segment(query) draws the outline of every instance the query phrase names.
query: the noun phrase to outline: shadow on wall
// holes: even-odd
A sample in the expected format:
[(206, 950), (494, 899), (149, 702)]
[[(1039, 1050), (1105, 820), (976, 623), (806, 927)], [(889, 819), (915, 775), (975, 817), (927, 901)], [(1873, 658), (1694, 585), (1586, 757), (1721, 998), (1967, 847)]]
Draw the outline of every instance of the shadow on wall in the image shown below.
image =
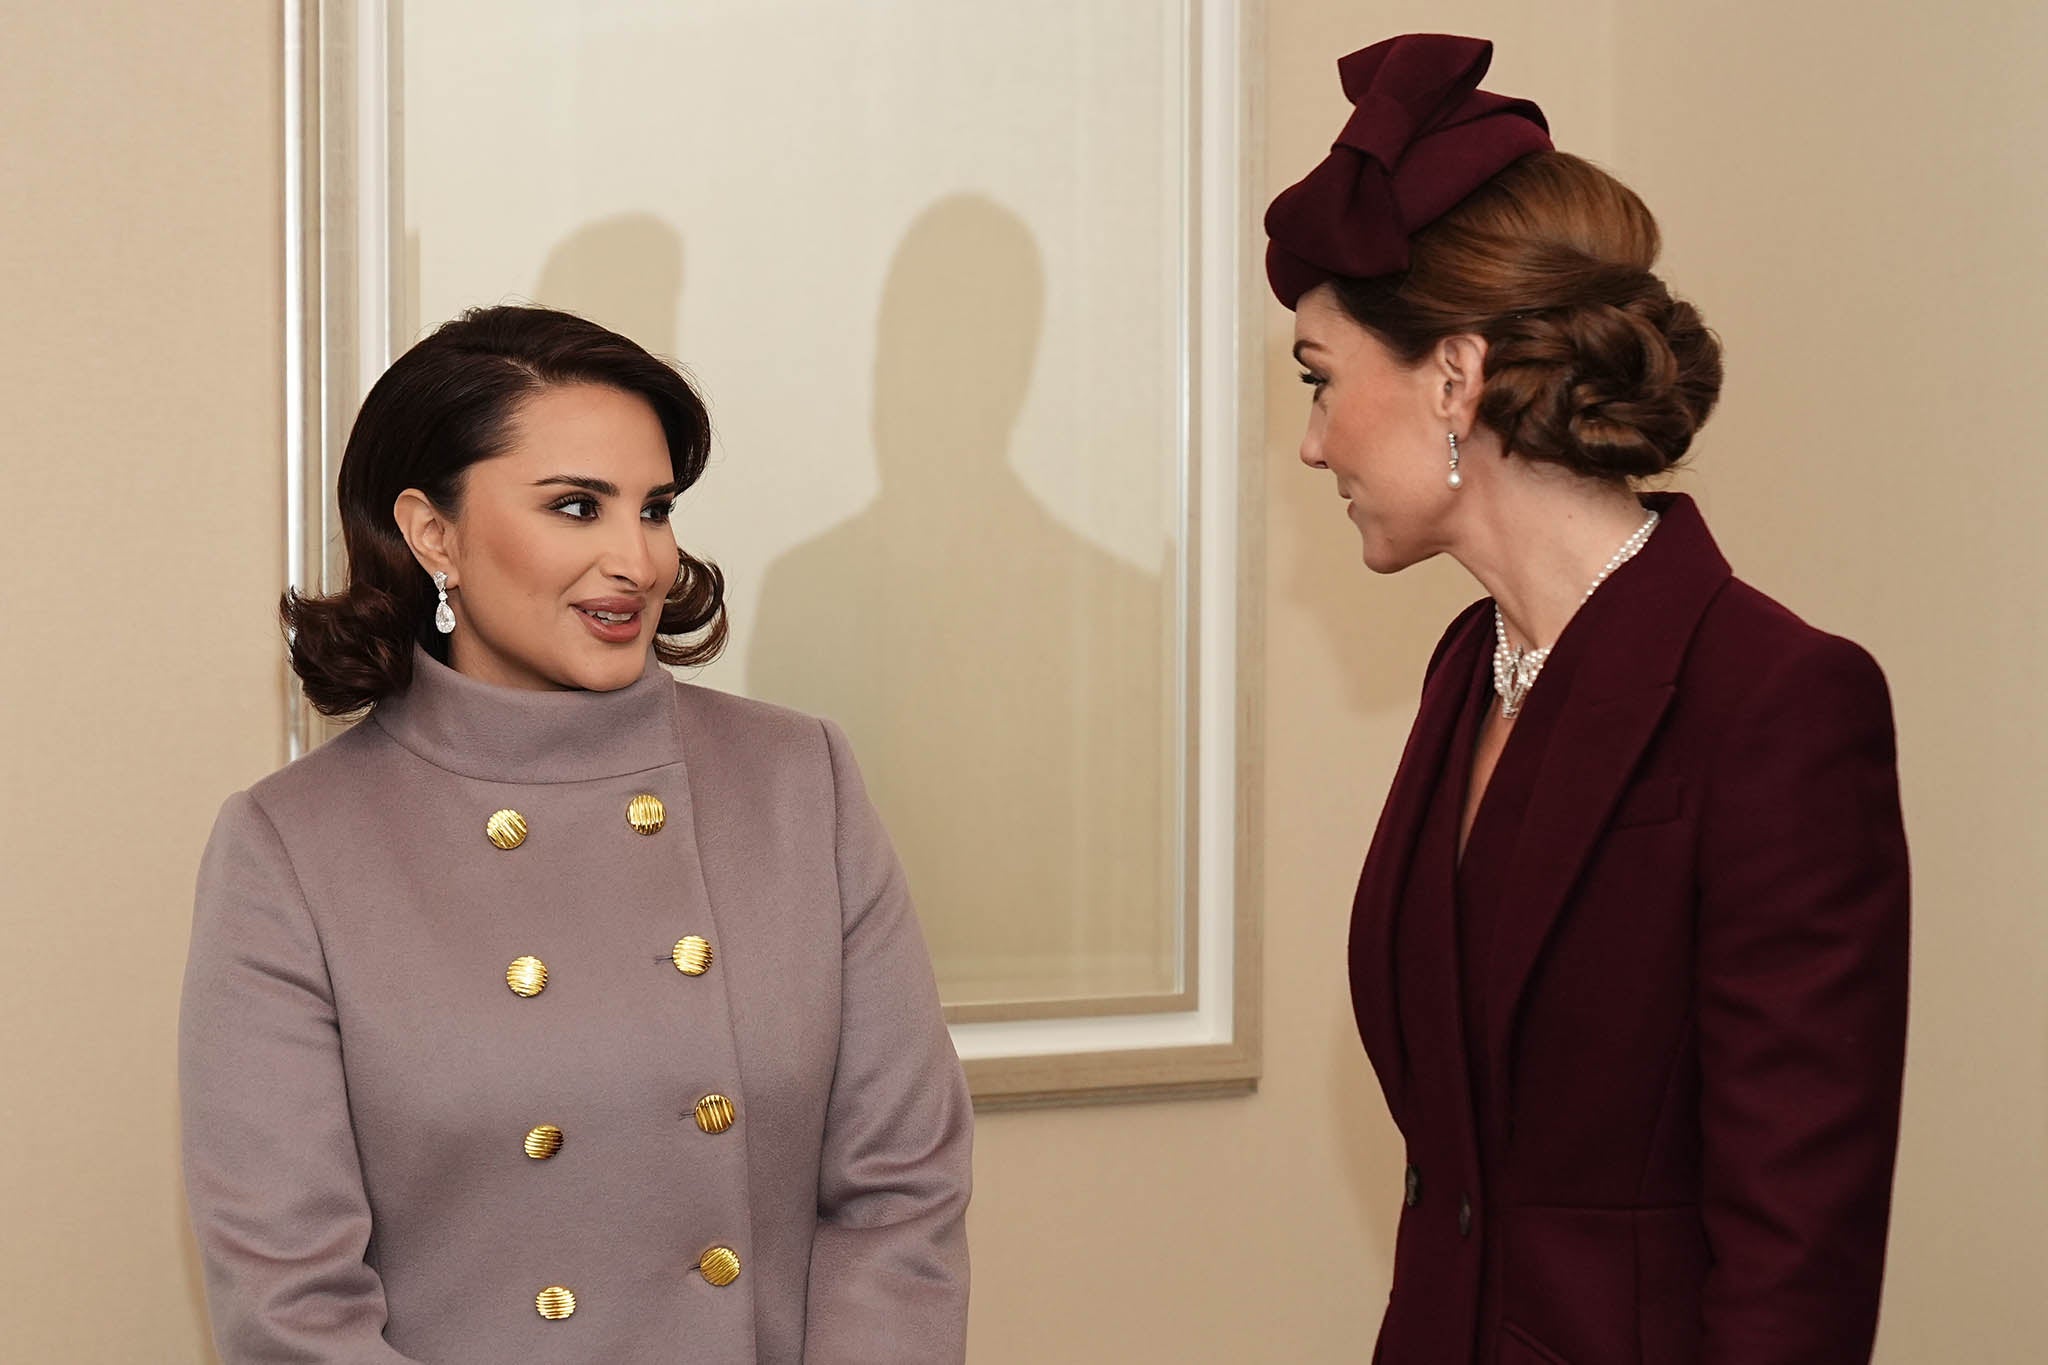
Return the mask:
[(650, 213), (630, 213), (593, 221), (572, 233), (551, 251), (535, 287), (534, 302), (573, 312), (629, 337), (657, 356), (677, 357), (682, 278), (682, 240), (676, 228)]
[(1165, 761), (1173, 706), (1167, 639), (1170, 574), (1139, 572), (1059, 524), (1009, 465), (1012, 432), (1031, 386), (1044, 314), (1045, 278), (1037, 242), (1017, 215), (983, 198), (963, 194), (936, 202), (915, 221), (895, 252), (880, 308), (872, 427), (881, 489), (868, 508), (777, 560), (766, 573), (746, 672), (755, 695), (837, 719), (848, 731), (910, 877), (947, 1002), (1155, 993), (1175, 986), (1170, 767)]

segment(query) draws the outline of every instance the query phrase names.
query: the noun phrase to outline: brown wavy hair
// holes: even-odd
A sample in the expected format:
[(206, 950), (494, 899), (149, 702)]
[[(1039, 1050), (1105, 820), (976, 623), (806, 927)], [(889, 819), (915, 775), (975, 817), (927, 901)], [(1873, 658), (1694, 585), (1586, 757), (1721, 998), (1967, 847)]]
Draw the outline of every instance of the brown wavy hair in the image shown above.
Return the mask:
[(1340, 306), (1408, 364), (1417, 364), (1445, 337), (1476, 333), (1488, 342), (1479, 418), (1502, 437), (1508, 454), (1559, 464), (1583, 475), (1611, 480), (1662, 473), (1680, 461), (1717, 402), (1723, 375), (1720, 342), (1693, 305), (1672, 295), (1652, 270), (1662, 244), (1655, 220), (1634, 192), (1604, 171), (1569, 153), (1547, 151), (1520, 158), (1412, 239), (1410, 267), (1396, 275), (1333, 281)]
[[(446, 639), (432, 627), (436, 590), (399, 531), (393, 510), (400, 492), (417, 487), (445, 514), (458, 514), (468, 467), (504, 451), (519, 404), (546, 388), (570, 384), (598, 384), (639, 396), (651, 405), (663, 428), (675, 479), (686, 489), (700, 477), (708, 460), (711, 430), (707, 409), (683, 373), (629, 339), (573, 314), (528, 305), (474, 309), (437, 329), (401, 356), (371, 387), (351, 431), (339, 470), (337, 493), (347, 564), (345, 588), (327, 597), (286, 591), (279, 604), (293, 668), (313, 706), (329, 716), (356, 713), (410, 686), (416, 644), (446, 662)], [(723, 577), (715, 565), (685, 553), (657, 625), (654, 652), (666, 664), (688, 666), (708, 662), (722, 650), (728, 634)]]

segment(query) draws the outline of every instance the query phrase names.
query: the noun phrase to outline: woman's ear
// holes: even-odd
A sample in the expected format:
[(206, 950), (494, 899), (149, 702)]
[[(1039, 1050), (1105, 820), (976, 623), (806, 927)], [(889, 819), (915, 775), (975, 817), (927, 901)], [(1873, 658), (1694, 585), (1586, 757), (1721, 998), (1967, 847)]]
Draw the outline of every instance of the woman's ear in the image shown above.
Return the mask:
[(455, 571), (456, 540), (455, 527), (446, 515), (419, 489), (409, 488), (400, 494), (394, 505), (393, 513), (397, 526), (415, 557), (430, 576), (436, 572), (449, 574), (447, 587), (457, 587), (459, 579)]
[(1436, 383), (1437, 415), (1454, 430), (1469, 431), (1474, 423), (1485, 382), (1484, 373), (1487, 344), (1484, 338), (1474, 333), (1460, 333), (1438, 341), (1433, 359)]

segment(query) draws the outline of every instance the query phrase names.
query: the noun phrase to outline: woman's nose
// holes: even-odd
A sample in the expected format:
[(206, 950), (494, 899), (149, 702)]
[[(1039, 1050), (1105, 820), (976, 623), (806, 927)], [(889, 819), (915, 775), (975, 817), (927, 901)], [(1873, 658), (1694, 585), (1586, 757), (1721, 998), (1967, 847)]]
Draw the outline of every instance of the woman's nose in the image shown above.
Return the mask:
[(1299, 458), (1303, 464), (1310, 468), (1319, 470), (1328, 467), (1320, 454), (1320, 441), (1312, 430), (1305, 433), (1298, 452)]
[(652, 588), (657, 575), (658, 557), (637, 523), (628, 534), (608, 548), (607, 560), (599, 567), (606, 575), (625, 582), (642, 591)]

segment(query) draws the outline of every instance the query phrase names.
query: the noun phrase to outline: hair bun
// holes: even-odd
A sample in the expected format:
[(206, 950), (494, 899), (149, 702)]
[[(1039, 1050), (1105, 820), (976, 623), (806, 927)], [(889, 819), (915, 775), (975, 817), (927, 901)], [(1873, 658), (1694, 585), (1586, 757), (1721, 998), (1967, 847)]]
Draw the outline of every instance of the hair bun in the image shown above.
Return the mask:
[(1501, 433), (1507, 448), (1519, 456), (1563, 464), (1586, 474), (1610, 478), (1654, 475), (1668, 470), (1684, 456), (1718, 398), (1722, 375), (1719, 343), (1691, 304), (1672, 297), (1659, 278), (1646, 270), (1586, 264), (1577, 283), (1558, 292), (1584, 301), (1502, 319), (1491, 337), (1481, 418)]

